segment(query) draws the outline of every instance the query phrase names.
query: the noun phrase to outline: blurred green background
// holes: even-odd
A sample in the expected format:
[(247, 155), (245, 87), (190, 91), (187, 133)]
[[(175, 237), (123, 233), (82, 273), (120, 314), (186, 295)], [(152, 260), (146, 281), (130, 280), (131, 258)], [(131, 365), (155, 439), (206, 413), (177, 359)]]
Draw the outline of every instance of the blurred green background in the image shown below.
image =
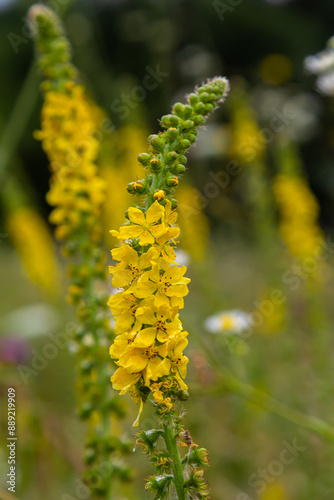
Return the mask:
[[(180, 245), (187, 254), (191, 286), (181, 318), (189, 332), (189, 381), (190, 399), (186, 404), (186, 422), (196, 443), (209, 449), (212, 464), (207, 474), (215, 500), (332, 500), (334, 490), (332, 442), (262, 408), (223, 385), (219, 366), (228, 367), (239, 379), (300, 412), (318, 417), (333, 426), (332, 324), (333, 278), (334, 138), (333, 99), (316, 91), (315, 78), (304, 70), (304, 58), (322, 50), (333, 33), (334, 5), (332, 1), (290, 0), (220, 0), (99, 0), (54, 0), (44, 3), (62, 15), (73, 50), (73, 59), (92, 97), (107, 112), (114, 126), (105, 140), (100, 164), (110, 164), (141, 178), (136, 156), (145, 149), (145, 135), (159, 131), (158, 119), (198, 84), (218, 74), (229, 77), (232, 90), (226, 104), (211, 119), (189, 156), (185, 182), (188, 192), (180, 190), (183, 207), (196, 208), (196, 216), (184, 219)], [(12, 236), (7, 222), (10, 217), (13, 183), (18, 183), (43, 220), (47, 221), (48, 160), (32, 134), (38, 128), (42, 101), (39, 91), (40, 77), (33, 66), (33, 46), (24, 16), (33, 2), (0, 0), (0, 59), (2, 70), (0, 84), (0, 180), (2, 192), (0, 242), (2, 287), (0, 307), (1, 437), (6, 436), (6, 401), (8, 385), (17, 389), (18, 465), (16, 498), (24, 500), (86, 499), (79, 494), (84, 428), (75, 415), (75, 353), (61, 346), (48, 352), (47, 344), (57, 345), (54, 339), (69, 329), (74, 313), (63, 301), (66, 291), (66, 263), (55, 244), (56, 270), (39, 247), (44, 238), (25, 244), (31, 228)], [(310, 219), (327, 245), (322, 263), (310, 270), (299, 253), (293, 254), (280, 229), (284, 215), (272, 189), (277, 176), (292, 168), (309, 189), (314, 220)], [(203, 326), (207, 317), (226, 310), (241, 310), (249, 314), (267, 307), (272, 289), (281, 290), (286, 300), (273, 309), (244, 341), (223, 333), (210, 334)], [(117, 500), (148, 498), (141, 484), (149, 472), (144, 455), (138, 448), (129, 458), (136, 470), (135, 482), (126, 486)], [(21, 266), (22, 257), (26, 264), (40, 258), (40, 272), (57, 274), (60, 284), (56, 293), (32, 283)], [(115, 242), (108, 240), (108, 229), (117, 227), (113, 202), (106, 210), (106, 254)], [(0, 486), (6, 491), (7, 451), (5, 446), (0, 449)], [(124, 428), (130, 439), (137, 409), (131, 404)], [(282, 451), (298, 443), (289, 463), (281, 462)], [(307, 239), (307, 228), (290, 226), (297, 233), (297, 245)], [(151, 428), (150, 408), (146, 409), (141, 425), (145, 430)], [(111, 175), (110, 180), (119, 192), (127, 187)], [(230, 161), (238, 162), (239, 174), (229, 174)], [(294, 214), (293, 196), (286, 208)], [(295, 288), (288, 280), (290, 276), (299, 282)], [(214, 181), (228, 176), (224, 186)]]

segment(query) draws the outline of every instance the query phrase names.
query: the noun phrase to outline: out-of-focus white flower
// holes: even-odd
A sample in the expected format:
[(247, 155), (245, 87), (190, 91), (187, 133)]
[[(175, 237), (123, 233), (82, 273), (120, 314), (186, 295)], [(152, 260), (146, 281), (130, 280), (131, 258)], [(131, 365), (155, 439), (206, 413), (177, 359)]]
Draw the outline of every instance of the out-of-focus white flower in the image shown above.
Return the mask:
[(182, 267), (183, 265), (188, 266), (190, 262), (191, 259), (189, 253), (179, 248), (175, 250), (176, 258), (176, 262), (179, 267)]
[(325, 74), (319, 76), (316, 81), (316, 85), (320, 92), (327, 95), (334, 95), (334, 69), (333, 67), (333, 72)]
[(315, 55), (306, 57), (304, 63), (305, 69), (310, 72), (314, 74), (318, 74), (329, 70), (330, 69), (334, 69), (334, 51), (330, 49), (327, 49)]
[(316, 86), (319, 91), (324, 94), (329, 95), (334, 95), (334, 37), (331, 37), (327, 43), (327, 48), (317, 54), (310, 56), (306, 57), (304, 63), (305, 69), (314, 74), (319, 75), (316, 81)]
[(88, 347), (94, 346), (95, 342), (93, 335), (89, 333), (87, 333), (87, 335), (86, 333), (82, 339), (82, 344)]
[(221, 312), (209, 317), (205, 320), (204, 327), (211, 333), (241, 333), (251, 326), (251, 316), (243, 311), (237, 310), (230, 310)]

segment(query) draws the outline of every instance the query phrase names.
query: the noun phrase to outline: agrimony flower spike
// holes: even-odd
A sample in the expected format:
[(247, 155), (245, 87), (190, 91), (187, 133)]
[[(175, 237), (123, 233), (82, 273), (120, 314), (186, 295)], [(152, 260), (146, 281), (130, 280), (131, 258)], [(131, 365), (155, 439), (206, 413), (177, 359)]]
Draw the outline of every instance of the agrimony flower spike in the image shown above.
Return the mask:
[[(42, 86), (45, 98), (42, 113), (42, 127), (36, 134), (49, 158), (52, 174), (47, 201), (54, 207), (49, 220), (56, 225), (56, 237), (62, 241), (64, 254), (74, 257), (68, 269), (70, 277), (69, 301), (76, 305), (79, 324), (73, 335), (78, 356), (78, 374), (77, 389), (79, 396), (79, 415), (88, 425), (85, 455), (86, 468), (85, 477), (94, 498), (110, 498), (111, 479), (115, 476), (127, 480), (131, 471), (119, 459), (129, 450), (128, 443), (112, 434), (112, 420), (125, 417), (125, 406), (119, 397), (112, 398), (109, 380), (110, 374), (105, 371), (110, 361), (106, 349), (113, 337), (105, 297), (97, 292), (98, 281), (106, 278), (105, 256), (101, 249), (101, 213), (105, 195), (105, 186), (97, 171), (96, 160), (99, 149), (99, 143), (95, 134), (102, 114), (88, 98), (84, 87), (75, 82), (76, 71), (70, 61), (70, 48), (59, 21), (55, 14), (46, 7), (38, 5), (30, 8), (29, 17), (36, 40), (38, 59), (46, 80)], [(118, 457), (113, 464), (112, 454)], [(105, 463), (111, 464), (106, 472)]]
[[(159, 422), (157, 429), (138, 432), (137, 442), (149, 456), (156, 474), (148, 479), (147, 490), (155, 495), (156, 499), (167, 498), (171, 488), (175, 488), (179, 499), (192, 498), (206, 498), (209, 494), (202, 470), (208, 463), (206, 451), (196, 452), (197, 447), (181, 424), (182, 416), (178, 409), (179, 403), (187, 399), (187, 386), (184, 381), (188, 360), (183, 352), (188, 343), (188, 333), (183, 330), (178, 311), (184, 306), (183, 298), (187, 295), (189, 279), (185, 277), (186, 266), (179, 267), (176, 261), (175, 249), (180, 230), (177, 224), (176, 201), (172, 196), (182, 174), (185, 170), (186, 159), (184, 154), (195, 141), (198, 127), (204, 124), (206, 116), (222, 101), (228, 91), (228, 81), (223, 78), (213, 78), (188, 96), (186, 105), (179, 103), (174, 106), (171, 114), (163, 117), (161, 123), (166, 130), (149, 138), (149, 153), (140, 153), (138, 160), (145, 167), (146, 176), (128, 185), (128, 191), (138, 196), (138, 206), (131, 206), (126, 213), (128, 221), (117, 230), (110, 231), (121, 243), (112, 252), (113, 259), (119, 263), (110, 268), (113, 286), (120, 291), (110, 298), (109, 304), (115, 319), (115, 332), (117, 336), (109, 352), (119, 367), (111, 378), (113, 385), (121, 394), (130, 393), (135, 403), (139, 403), (139, 415), (133, 426), (138, 424), (143, 405), (151, 392), (155, 415)], [(188, 452), (181, 461), (178, 445), (187, 448)], [(158, 448), (163, 440), (165, 448)]]

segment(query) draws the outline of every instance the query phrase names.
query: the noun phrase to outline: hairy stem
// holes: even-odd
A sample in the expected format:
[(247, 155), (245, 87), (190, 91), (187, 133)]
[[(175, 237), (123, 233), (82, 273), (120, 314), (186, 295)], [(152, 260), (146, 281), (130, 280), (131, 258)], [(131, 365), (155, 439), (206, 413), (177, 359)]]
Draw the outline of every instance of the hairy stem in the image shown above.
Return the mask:
[(173, 479), (175, 486), (178, 498), (178, 500), (185, 500), (184, 483), (183, 468), (180, 459), (177, 443), (175, 438), (173, 422), (169, 421), (168, 423), (164, 424), (164, 432), (163, 436), (168, 450), (171, 454), (174, 470), (174, 479)]

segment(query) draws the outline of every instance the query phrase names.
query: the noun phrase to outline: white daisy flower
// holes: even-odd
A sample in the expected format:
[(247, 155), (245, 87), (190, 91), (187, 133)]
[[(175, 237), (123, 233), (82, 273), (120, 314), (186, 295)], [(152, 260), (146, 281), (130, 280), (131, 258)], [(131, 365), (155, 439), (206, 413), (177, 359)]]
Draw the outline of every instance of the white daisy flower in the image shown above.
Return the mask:
[(321, 93), (328, 95), (334, 95), (334, 70), (333, 72), (322, 75), (319, 76), (316, 81), (317, 88), (318, 88)]
[(209, 317), (205, 320), (204, 327), (211, 333), (241, 333), (251, 326), (251, 316), (243, 311), (237, 310), (230, 310), (221, 312)]
[(330, 69), (334, 69), (334, 51), (330, 49), (327, 49), (315, 55), (306, 57), (304, 63), (305, 69), (313, 74), (317, 74), (322, 73)]

